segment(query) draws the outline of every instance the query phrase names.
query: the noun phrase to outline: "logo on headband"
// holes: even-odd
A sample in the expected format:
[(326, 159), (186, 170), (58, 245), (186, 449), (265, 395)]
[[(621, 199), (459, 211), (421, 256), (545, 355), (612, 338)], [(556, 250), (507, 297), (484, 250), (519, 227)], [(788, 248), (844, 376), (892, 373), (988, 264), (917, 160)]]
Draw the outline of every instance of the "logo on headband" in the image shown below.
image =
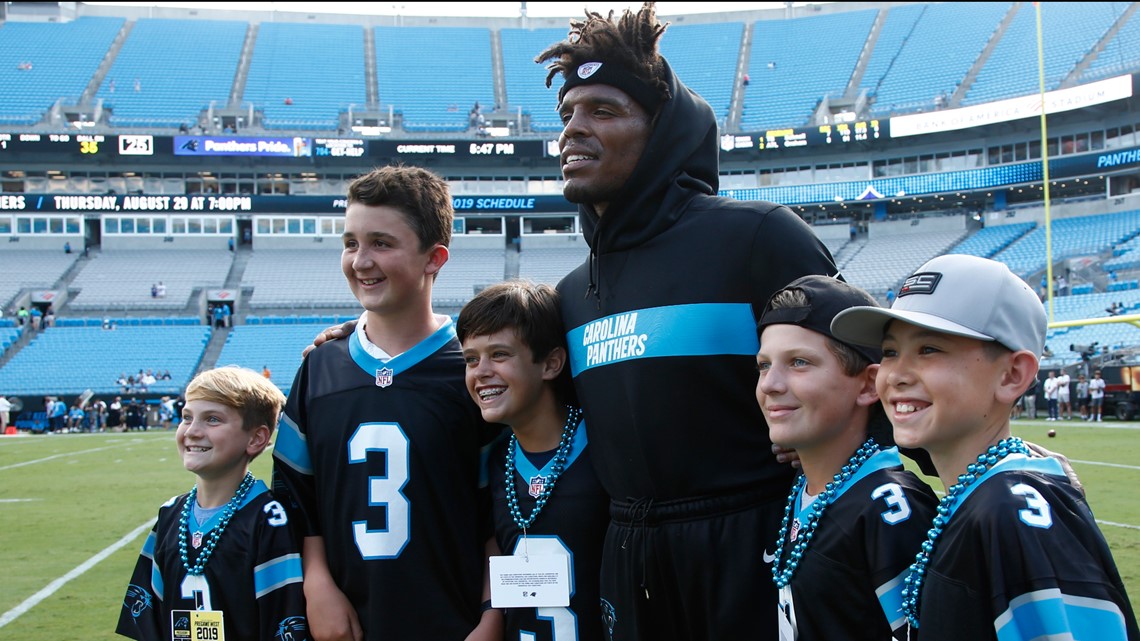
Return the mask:
[(599, 62), (590, 62), (582, 64), (578, 67), (577, 72), (578, 77), (584, 80), (588, 78), (598, 71), (602, 66), (603, 63)]

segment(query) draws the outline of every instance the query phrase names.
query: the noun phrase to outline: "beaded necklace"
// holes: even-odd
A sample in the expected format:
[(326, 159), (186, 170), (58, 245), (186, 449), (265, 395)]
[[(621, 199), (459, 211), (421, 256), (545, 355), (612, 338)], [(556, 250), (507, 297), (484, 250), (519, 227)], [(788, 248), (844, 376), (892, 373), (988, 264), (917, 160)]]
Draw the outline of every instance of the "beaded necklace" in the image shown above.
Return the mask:
[(873, 438), (868, 438), (852, 456), (847, 463), (818, 496), (812, 505), (812, 511), (797, 535), (797, 541), (790, 553), (785, 567), (781, 570), (779, 566), (794, 507), (806, 483), (806, 477), (801, 472), (788, 498), (781, 525), (772, 565), (772, 576), (777, 587), (782, 588), (788, 585), (800, 562), (825, 510), (840, 494), (839, 490), (860, 468), (866, 461), (880, 450)]
[(192, 508), (196, 501), (197, 485), (191, 490), (181, 512), (179, 528), (179, 550), (182, 563), (188, 574), (193, 575), (201, 575), (219, 540), (228, 523), (242, 503), (255, 482), (253, 475), (248, 471), (231, 499), (226, 505), (217, 524), (210, 533), (204, 548), (193, 566), (189, 563), (187, 540), (189, 529), (189, 519)]
[(517, 447), (517, 439), (513, 433), (510, 438), (505, 458), (506, 486), (506, 496), (510, 513), (516, 526), (524, 532), (531, 526), (549, 500), (557, 480), (564, 469), (574, 436), (577, 431), (582, 412), (579, 408), (567, 406), (568, 414), (562, 431), (561, 440), (553, 458), (550, 475), (544, 484), (541, 494), (537, 497), (535, 506), (528, 518), (523, 519), (516, 493), (514, 477), (515, 469), (515, 451)]
[(952, 508), (966, 489), (996, 464), (1010, 454), (1017, 453), (1029, 455), (1029, 451), (1020, 437), (1008, 437), (991, 446), (983, 453), (977, 457), (976, 462), (967, 466), (967, 472), (957, 477), (957, 483), (951, 486), (937, 508), (937, 514), (927, 534), (927, 540), (922, 543), (921, 550), (916, 556), (905, 580), (902, 595), (903, 610), (911, 627), (919, 629), (918, 604), (924, 576), (937, 540), (950, 519)]

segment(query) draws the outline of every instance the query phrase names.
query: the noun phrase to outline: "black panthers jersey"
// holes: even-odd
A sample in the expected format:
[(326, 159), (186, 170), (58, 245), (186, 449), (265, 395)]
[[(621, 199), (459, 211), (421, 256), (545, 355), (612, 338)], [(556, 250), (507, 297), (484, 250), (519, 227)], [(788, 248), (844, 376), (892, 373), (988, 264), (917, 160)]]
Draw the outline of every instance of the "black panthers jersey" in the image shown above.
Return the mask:
[[(569, 608), (504, 608), (507, 641), (600, 641), (604, 640), (599, 590), (599, 575), (604, 538), (609, 519), (609, 499), (598, 481), (591, 463), (585, 423), (576, 431), (566, 465), (547, 503), (528, 531), (524, 549), (531, 554), (565, 554), (571, 558), (571, 599)], [(505, 554), (523, 554), (522, 532), (514, 522), (507, 505), (505, 490), (505, 457), (508, 440), (493, 449), (490, 461), (490, 469), (496, 539)], [(540, 471), (516, 445), (514, 485), (522, 517), (526, 519), (532, 514), (538, 495), (550, 477), (551, 460)]]
[[(881, 450), (865, 462), (853, 478), (839, 488), (840, 495), (827, 507), (788, 586), (781, 590), (780, 607), (799, 641), (874, 640), (905, 639), (906, 621), (901, 608), (903, 582), (935, 514), (938, 500), (931, 489), (911, 472), (904, 470), (896, 447)], [(812, 511), (812, 504), (802, 507), (802, 491), (790, 521), (778, 567), (783, 571), (800, 532), (798, 527)]]
[(951, 512), (949, 523), (936, 542), (920, 595), (919, 630), (923, 641), (962, 640), (1095, 639), (1099, 641), (1140, 640), (1134, 613), (1108, 546), (1082, 494), (1071, 485), (1056, 460), (1013, 454), (999, 462), (963, 493)]
[(481, 458), (485, 447), (503, 427), (486, 425), (464, 386), (464, 360), (450, 319), (434, 333), (409, 351), (384, 362), (366, 353), (357, 335), (324, 344), (309, 354), (294, 379), (274, 449), (274, 490), (296, 510), (304, 535), (323, 537), (331, 575), (355, 608), (367, 639), (462, 639), (479, 621), (485, 561), (484, 543), (491, 536), (490, 507)]
[[(188, 626), (189, 612), (193, 610), (222, 611), (225, 641), (304, 641), (309, 639), (299, 549), (288, 523), (286, 512), (262, 481), (257, 481), (224, 529), (202, 575), (188, 575), (182, 562), (179, 547), (180, 517), (189, 494), (173, 498), (160, 508), (156, 523), (145, 542), (125, 597), (115, 632), (142, 641), (169, 641), (180, 638), (190, 641)], [(208, 535), (222, 518), (220, 512), (196, 530)], [(189, 538), (187, 549), (190, 564), (195, 564), (205, 544), (195, 548)], [(185, 637), (176, 636), (175, 629), (187, 632)]]

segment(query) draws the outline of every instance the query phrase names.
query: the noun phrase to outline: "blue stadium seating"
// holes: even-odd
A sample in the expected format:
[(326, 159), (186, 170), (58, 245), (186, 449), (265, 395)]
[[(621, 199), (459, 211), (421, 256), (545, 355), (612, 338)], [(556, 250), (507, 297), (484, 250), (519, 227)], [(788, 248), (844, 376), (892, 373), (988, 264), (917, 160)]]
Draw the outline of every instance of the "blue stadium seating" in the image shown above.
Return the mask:
[(249, 23), (236, 21), (153, 19), (137, 20), (97, 93), (111, 111), (110, 124), (126, 127), (189, 127), (198, 123), (200, 113), (213, 102), (218, 107), (226, 107)]
[[(31, 125), (37, 123), (58, 99), (65, 105), (76, 105), (125, 21), (121, 18), (97, 17), (84, 17), (68, 23), (18, 22), (0, 22), (0, 87), (4, 87), (0, 104), (0, 125)], [(31, 63), (31, 69), (20, 69), (21, 63)]]
[(261, 23), (245, 88), (244, 101), (262, 107), (264, 114), (263, 124), (268, 129), (317, 130), (337, 130), (341, 114), (347, 111), (351, 104), (362, 110), (367, 102), (364, 63), (364, 30), (358, 25), (328, 25), (285, 23)]
[(402, 115), (404, 130), (450, 132), (467, 131), (469, 124), (469, 114), (474, 104), (479, 103), (484, 114), (489, 113), (495, 104), (490, 37), (490, 30), (485, 28), (447, 27), (375, 27), (375, 40), (379, 98), (382, 106), (392, 105)]
[(77, 395), (89, 388), (97, 394), (112, 394), (120, 391), (115, 382), (121, 373), (128, 374), (147, 369), (172, 372), (172, 380), (161, 381), (150, 389), (151, 393), (178, 394), (190, 380), (202, 357), (211, 331), (205, 326), (128, 326), (108, 330), (92, 327), (55, 327), (41, 332), (0, 370), (0, 389), (12, 395)]

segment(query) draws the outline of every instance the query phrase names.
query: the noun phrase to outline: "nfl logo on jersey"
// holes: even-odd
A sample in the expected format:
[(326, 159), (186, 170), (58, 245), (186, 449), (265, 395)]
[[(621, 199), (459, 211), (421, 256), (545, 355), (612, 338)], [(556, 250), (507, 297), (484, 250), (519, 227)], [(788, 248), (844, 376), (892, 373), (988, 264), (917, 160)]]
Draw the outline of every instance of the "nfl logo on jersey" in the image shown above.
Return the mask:
[(375, 385), (382, 388), (385, 388), (391, 385), (393, 381), (394, 371), (390, 368), (376, 369)]
[(794, 542), (797, 538), (801, 525), (798, 518), (793, 520), (790, 529), (790, 541)]
[(537, 498), (541, 496), (545, 488), (547, 478), (538, 474), (537, 476), (531, 478), (529, 484), (529, 493), (532, 497)]

